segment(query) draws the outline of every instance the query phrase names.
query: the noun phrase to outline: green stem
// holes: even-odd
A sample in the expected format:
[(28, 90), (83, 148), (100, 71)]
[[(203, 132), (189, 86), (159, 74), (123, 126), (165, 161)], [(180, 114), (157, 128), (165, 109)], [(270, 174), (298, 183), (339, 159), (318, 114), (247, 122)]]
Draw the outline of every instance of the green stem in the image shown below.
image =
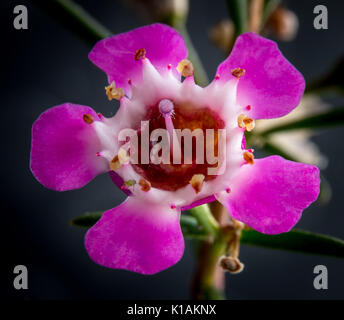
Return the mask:
[(208, 234), (214, 236), (214, 237), (218, 236), (219, 232), (219, 225), (213, 216), (207, 204), (206, 204), (193, 208), (189, 210), (192, 215), (196, 218), (198, 222), (204, 229)]
[(247, 4), (247, 0), (227, 0), (227, 5), (229, 13), (233, 21), (235, 28), (235, 38), (241, 34), (246, 32), (247, 30), (247, 19), (248, 13)]
[(218, 222), (215, 218), (218, 208), (213, 215), (208, 205), (204, 205), (191, 209), (191, 213), (195, 216), (199, 223), (205, 229), (213, 236), (206, 239), (201, 243), (196, 271), (193, 283), (193, 299), (207, 299), (214, 300), (225, 299), (224, 288), (224, 276), (222, 268), (219, 265), (219, 261), (222, 256), (226, 254), (227, 247), (232, 233), (228, 233), (225, 228), (223, 230), (220, 224), (221, 220), (220, 214)]
[(219, 259), (226, 253), (227, 243), (228, 242), (224, 241), (223, 237), (218, 237), (214, 242), (211, 247), (209, 251), (207, 259), (204, 261), (205, 265), (205, 272), (203, 273), (202, 284), (206, 289), (213, 287), (216, 268), (218, 267)]
[(100, 39), (105, 38), (111, 36), (112, 33), (101, 24), (86, 11), (82, 7), (71, 0), (56, 0), (57, 3), (65, 10), (75, 19), (86, 29), (92, 34)]

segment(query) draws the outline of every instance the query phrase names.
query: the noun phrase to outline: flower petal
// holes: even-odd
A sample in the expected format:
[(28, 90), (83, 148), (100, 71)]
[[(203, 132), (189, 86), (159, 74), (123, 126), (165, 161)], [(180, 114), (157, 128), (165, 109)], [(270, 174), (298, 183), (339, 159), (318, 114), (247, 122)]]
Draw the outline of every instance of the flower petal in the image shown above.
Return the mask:
[(85, 246), (90, 256), (96, 263), (110, 268), (123, 269), (136, 272), (143, 274), (153, 274), (163, 270), (173, 265), (179, 261), (183, 254), (184, 248), (184, 241), (179, 222), (180, 212), (174, 209), (158, 204), (143, 203), (134, 197), (129, 197), (127, 200), (118, 206), (105, 212), (101, 218), (87, 233), (85, 239)]
[(122, 186), (124, 185), (124, 181), (119, 174), (114, 171), (109, 171), (109, 175), (113, 183), (128, 196), (131, 196), (132, 194), (132, 192), (128, 189), (123, 189)]
[(173, 68), (176, 68), (179, 62), (187, 57), (187, 51), (185, 43), (183, 39), (176, 30), (166, 25), (158, 23), (136, 29), (132, 31), (113, 36), (98, 42), (89, 54), (89, 59), (107, 74), (109, 82), (115, 81), (117, 87), (120, 87), (127, 91), (128, 87), (128, 78), (134, 83), (142, 78), (142, 65), (141, 61), (136, 61), (134, 57), (137, 50), (142, 48), (146, 50), (145, 55), (155, 67), (158, 71), (163, 72), (170, 63)]
[(195, 201), (192, 203), (188, 205), (181, 207), (181, 210), (184, 211), (189, 210), (195, 207), (205, 204), (210, 203), (216, 200), (216, 197), (214, 195), (210, 195), (210, 196), (203, 198), (199, 200)]
[(220, 75), (220, 81), (227, 81), (232, 78), (231, 71), (236, 68), (242, 68), (246, 70), (245, 75), (240, 78), (238, 86), (238, 103), (243, 106), (251, 105), (251, 109), (247, 114), (254, 119), (264, 119), (280, 117), (287, 114), (298, 105), (303, 94), (305, 86), (305, 82), (303, 77), (290, 62), (286, 60), (279, 50), (275, 42), (264, 38), (252, 33), (247, 33), (239, 36), (229, 57), (222, 63), (218, 67), (217, 74)]
[(289, 231), (298, 221), (301, 216), (303, 210), (318, 198), (320, 184), (319, 171), (317, 167), (310, 165), (289, 161), (277, 156), (272, 156), (262, 159), (255, 160), (254, 165), (244, 165), (241, 169), (241, 171), (232, 183), (231, 192), (225, 199), (219, 199), (226, 207), (229, 211), (231, 216), (245, 223), (257, 231), (268, 234), (276, 234)]
[(99, 150), (99, 142), (92, 125), (86, 123), (83, 119), (83, 114), (90, 114), (96, 121), (98, 117), (94, 110), (86, 106), (77, 105), (66, 103), (49, 109), (40, 115), (33, 125), (32, 132), (31, 166), (31, 171), (38, 181), (48, 188), (59, 191), (63, 191), (80, 188), (82, 187), (99, 174), (105, 172), (105, 166), (104, 159), (97, 157), (96, 154)]

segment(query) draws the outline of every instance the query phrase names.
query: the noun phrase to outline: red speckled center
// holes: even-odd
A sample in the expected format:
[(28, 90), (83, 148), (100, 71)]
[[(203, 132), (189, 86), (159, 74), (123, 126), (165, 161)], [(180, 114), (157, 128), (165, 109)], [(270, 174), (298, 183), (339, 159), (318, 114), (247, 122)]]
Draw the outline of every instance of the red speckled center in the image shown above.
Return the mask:
[[(195, 109), (190, 103), (185, 103), (181, 104), (174, 104), (174, 111), (173, 120), (174, 128), (183, 130), (187, 128), (192, 131), (196, 129), (202, 129), (204, 136), (204, 154), (205, 164), (196, 164), (196, 141), (193, 137), (192, 156), (192, 164), (184, 164), (183, 158), (184, 138), (181, 142), (182, 153), (181, 164), (172, 164), (172, 154), (170, 164), (161, 164), (157, 165), (152, 163), (146, 164), (141, 164), (140, 157), (140, 132), (138, 135), (139, 139), (139, 164), (133, 166), (136, 171), (151, 183), (152, 187), (170, 191), (174, 191), (187, 185), (194, 174), (203, 174), (206, 180), (214, 179), (216, 176), (207, 174), (207, 169), (212, 166), (216, 167), (217, 164), (210, 165), (206, 163), (206, 129), (214, 129), (214, 155), (217, 156), (218, 138), (217, 129), (224, 128), (224, 122), (212, 111), (207, 107)], [(143, 120), (149, 120), (149, 129), (150, 133), (154, 130), (159, 128), (166, 129), (164, 117), (160, 113), (157, 102), (155, 106), (149, 107), (146, 115)], [(153, 145), (150, 142), (150, 151)]]

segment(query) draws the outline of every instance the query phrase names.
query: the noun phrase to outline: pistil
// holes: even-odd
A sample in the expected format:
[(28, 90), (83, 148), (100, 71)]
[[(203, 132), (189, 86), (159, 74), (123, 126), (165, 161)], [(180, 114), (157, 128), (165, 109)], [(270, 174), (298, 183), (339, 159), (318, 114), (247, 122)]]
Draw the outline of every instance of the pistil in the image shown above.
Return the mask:
[(174, 113), (174, 106), (172, 101), (167, 99), (164, 99), (159, 102), (159, 110), (162, 115), (163, 115), (165, 122), (166, 129), (168, 132), (170, 140), (170, 149), (172, 153), (180, 151), (180, 149), (177, 135), (176, 135), (173, 124), (172, 117)]

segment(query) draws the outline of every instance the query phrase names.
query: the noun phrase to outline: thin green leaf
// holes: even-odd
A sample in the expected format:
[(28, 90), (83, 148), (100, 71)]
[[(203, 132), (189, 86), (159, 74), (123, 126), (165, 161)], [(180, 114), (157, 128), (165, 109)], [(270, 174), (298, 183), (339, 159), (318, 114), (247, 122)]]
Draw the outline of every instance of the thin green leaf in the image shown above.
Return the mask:
[(87, 212), (81, 216), (75, 218), (70, 221), (70, 223), (73, 227), (74, 226), (89, 228), (91, 227), (99, 220), (103, 213), (103, 211), (99, 211), (95, 212)]
[(344, 240), (329, 236), (296, 229), (289, 232), (277, 235), (266, 235), (253, 230), (243, 230), (241, 240), (242, 244), (257, 246), (273, 249), (278, 249), (311, 254), (322, 255), (344, 258)]
[(235, 38), (239, 35), (246, 32), (247, 30), (247, 19), (248, 13), (247, 4), (247, 0), (227, 0), (227, 5), (229, 13), (233, 21), (235, 28), (235, 33), (236, 37)]
[(40, 0), (30, 0), (35, 4), (68, 29), (72, 30), (85, 41), (92, 45), (99, 40), (108, 37), (112, 35), (112, 33), (78, 4), (71, 0), (58, 0), (54, 1)]
[[(181, 226), (184, 237), (201, 240), (206, 238), (207, 234), (205, 230), (199, 225), (196, 218), (188, 214), (182, 214), (180, 221)], [(95, 223), (99, 220), (103, 213), (103, 211), (98, 211), (94, 212), (87, 212), (84, 214), (71, 220), (70, 223), (73, 226), (88, 228), (92, 227)]]
[(265, 131), (260, 134), (262, 136), (267, 136), (273, 133), (283, 131), (287, 131), (299, 129), (315, 129), (331, 127), (335, 126), (344, 125), (344, 107), (340, 107), (312, 116), (299, 120), (285, 124), (273, 127)]

